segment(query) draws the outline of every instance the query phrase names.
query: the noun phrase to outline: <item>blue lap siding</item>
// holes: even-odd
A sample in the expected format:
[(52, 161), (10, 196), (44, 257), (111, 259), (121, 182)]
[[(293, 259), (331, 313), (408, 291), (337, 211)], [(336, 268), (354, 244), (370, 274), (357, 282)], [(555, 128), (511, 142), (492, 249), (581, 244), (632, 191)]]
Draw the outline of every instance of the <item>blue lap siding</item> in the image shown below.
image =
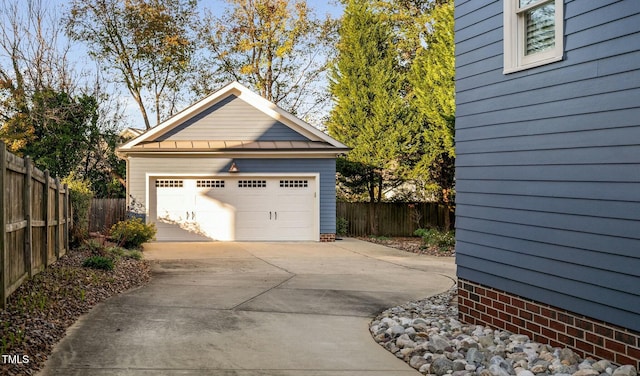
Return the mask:
[(503, 74), (503, 1), (457, 0), (456, 5), (456, 195), (457, 261), (459, 277), (640, 332), (640, 1), (564, 1), (564, 57), (562, 61), (510, 74)]
[(214, 105), (158, 138), (158, 141), (168, 140), (172, 141), (215, 140), (228, 141), (232, 140), (257, 141), (309, 141), (301, 134), (296, 132), (280, 122), (262, 112), (235, 95), (230, 95)]

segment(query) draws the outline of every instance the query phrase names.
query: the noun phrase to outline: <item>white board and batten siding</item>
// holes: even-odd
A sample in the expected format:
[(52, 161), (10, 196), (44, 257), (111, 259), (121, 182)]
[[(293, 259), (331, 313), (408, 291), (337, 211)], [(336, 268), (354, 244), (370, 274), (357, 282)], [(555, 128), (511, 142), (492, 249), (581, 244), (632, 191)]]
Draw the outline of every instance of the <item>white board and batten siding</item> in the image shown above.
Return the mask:
[(564, 1), (564, 57), (562, 61), (510, 74), (503, 74), (503, 1), (456, 0), (456, 193), (457, 261), (459, 277), (635, 330), (640, 330), (640, 177), (640, 1)]

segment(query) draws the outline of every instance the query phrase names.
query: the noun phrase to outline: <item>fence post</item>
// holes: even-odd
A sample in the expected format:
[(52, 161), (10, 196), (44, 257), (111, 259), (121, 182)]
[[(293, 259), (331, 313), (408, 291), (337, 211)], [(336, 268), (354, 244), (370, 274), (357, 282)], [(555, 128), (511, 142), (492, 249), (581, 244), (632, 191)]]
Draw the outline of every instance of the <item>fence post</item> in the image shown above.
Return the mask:
[(31, 158), (27, 156), (24, 160), (24, 164), (26, 171), (24, 176), (23, 193), (23, 209), (27, 223), (27, 227), (25, 229), (24, 252), (26, 267), (29, 277), (33, 277), (33, 255), (32, 238), (33, 234), (32, 227), (32, 199), (31, 195), (32, 189), (32, 163)]
[(0, 141), (0, 254), (0, 271), (1, 275), (0, 282), (0, 303), (3, 309), (6, 305), (6, 301), (7, 297), (6, 290), (9, 281), (8, 280), (7, 272), (9, 261), (8, 263), (6, 237), (6, 191), (5, 187), (6, 161), (6, 145)]
[(70, 194), (68, 184), (64, 183), (64, 188), (65, 192), (64, 197), (64, 212), (63, 214), (65, 219), (64, 232), (64, 245), (65, 253), (69, 252), (69, 235), (70, 227), (73, 222), (71, 216), (72, 218), (72, 211), (70, 207)]
[(44, 241), (45, 253), (44, 267), (47, 268), (49, 263), (49, 248), (50, 244), (49, 239), (49, 232), (50, 222), (49, 218), (50, 214), (49, 206), (50, 202), (49, 198), (50, 184), (50, 175), (49, 170), (45, 170), (44, 173), (45, 184), (44, 187), (44, 204), (45, 212), (44, 217), (45, 237)]
[(60, 256), (60, 247), (61, 221), (62, 221), (60, 213), (60, 191), (61, 187), (59, 178), (56, 175), (55, 182), (55, 217), (56, 221), (55, 228), (55, 238), (54, 242), (55, 246), (55, 255), (56, 261)]

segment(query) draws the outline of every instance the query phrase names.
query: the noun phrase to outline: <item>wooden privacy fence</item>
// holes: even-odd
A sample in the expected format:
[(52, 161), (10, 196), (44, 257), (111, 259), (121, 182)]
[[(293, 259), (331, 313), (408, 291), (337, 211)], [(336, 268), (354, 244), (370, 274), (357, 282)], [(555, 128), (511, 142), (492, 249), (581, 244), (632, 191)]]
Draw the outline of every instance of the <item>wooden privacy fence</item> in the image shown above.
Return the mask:
[(89, 218), (89, 232), (96, 232), (105, 233), (116, 223), (126, 219), (127, 214), (126, 207), (126, 198), (93, 198), (91, 204)]
[[(353, 236), (383, 235), (388, 236), (413, 236), (414, 231), (419, 228), (436, 227), (444, 228), (445, 223), (445, 215), (449, 215), (451, 227), (453, 227), (455, 217), (453, 212), (448, 212), (445, 206), (435, 203), (375, 203), (373, 210), (370, 203), (337, 202), (336, 216), (348, 220), (348, 235)], [(370, 220), (373, 216), (374, 230)]]
[(66, 185), (62, 186), (58, 178), (51, 178), (48, 171), (43, 172), (33, 166), (29, 157), (23, 159), (8, 152), (4, 144), (0, 143), (0, 216), (0, 304), (4, 307), (8, 296), (16, 290), (25, 280), (41, 271), (67, 252), (69, 245), (69, 228), (71, 224), (71, 213), (69, 195)]
[[(376, 203), (375, 213), (376, 217), (377, 233), (372, 233), (369, 219), (371, 215), (370, 203), (359, 203), (337, 202), (337, 217), (345, 218), (348, 222), (348, 235), (355, 236), (380, 235), (395, 236), (412, 236), (414, 231), (419, 228), (432, 227), (444, 227), (446, 208), (436, 203)], [(106, 199), (94, 198), (91, 203), (89, 219), (89, 231), (105, 233), (116, 223), (127, 218), (126, 199), (122, 198)], [(453, 212), (449, 212), (450, 223), (453, 227), (455, 217)]]

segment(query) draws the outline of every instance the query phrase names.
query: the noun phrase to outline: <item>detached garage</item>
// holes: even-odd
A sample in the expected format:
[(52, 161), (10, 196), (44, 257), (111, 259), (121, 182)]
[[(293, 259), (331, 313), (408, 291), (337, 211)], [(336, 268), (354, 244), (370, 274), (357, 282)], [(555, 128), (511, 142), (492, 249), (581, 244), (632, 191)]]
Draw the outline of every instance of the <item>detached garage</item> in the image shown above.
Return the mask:
[(127, 160), (127, 185), (128, 207), (133, 214), (145, 218), (146, 223), (156, 223), (158, 241), (271, 241), (331, 241), (335, 239), (335, 156), (348, 151), (347, 147), (239, 84), (234, 82), (120, 147), (117, 153)]

